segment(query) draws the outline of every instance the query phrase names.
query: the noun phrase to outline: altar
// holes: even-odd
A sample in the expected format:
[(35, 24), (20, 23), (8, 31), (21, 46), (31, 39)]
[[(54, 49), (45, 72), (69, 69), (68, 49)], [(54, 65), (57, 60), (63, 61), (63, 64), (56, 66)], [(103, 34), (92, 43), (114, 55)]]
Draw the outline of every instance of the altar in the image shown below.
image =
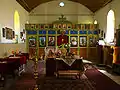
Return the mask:
[(84, 68), (82, 59), (71, 59), (71, 63), (69, 62), (70, 63), (65, 63), (68, 61), (66, 61), (62, 58), (48, 58), (46, 61), (46, 76), (60, 76), (62, 73), (62, 75), (65, 74), (63, 75), (67, 74), (71, 74), (69, 75), (73, 74), (77, 75), (76, 74), (79, 76), (84, 72)]

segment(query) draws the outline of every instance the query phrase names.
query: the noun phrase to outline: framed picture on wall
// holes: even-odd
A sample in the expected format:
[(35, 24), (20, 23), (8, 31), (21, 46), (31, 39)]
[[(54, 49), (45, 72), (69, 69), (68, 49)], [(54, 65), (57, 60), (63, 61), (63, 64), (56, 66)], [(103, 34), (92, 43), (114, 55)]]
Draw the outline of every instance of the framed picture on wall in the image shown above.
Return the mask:
[(15, 32), (13, 30), (13, 38), (15, 38)]
[(45, 47), (46, 45), (46, 37), (44, 36), (39, 36), (39, 47)]
[(15, 35), (15, 44), (19, 43), (18, 42), (18, 35)]
[(98, 39), (97, 40), (97, 35), (94, 35), (93, 38), (93, 47), (96, 47)]
[(71, 47), (77, 47), (78, 43), (78, 39), (77, 36), (72, 36), (70, 37)]
[(6, 39), (11, 39), (12, 41), (13, 37), (13, 34), (12, 29), (8, 28), (5, 28), (6, 32)]
[(2, 34), (4, 38), (5, 36), (6, 32), (5, 34), (5, 28), (2, 28)]
[(79, 44), (80, 46), (81, 47), (86, 47), (87, 45), (87, 36), (80, 36), (80, 40), (79, 38), (80, 42)]
[(93, 47), (93, 36), (91, 34), (89, 37), (89, 47)]
[(89, 36), (89, 47), (96, 47), (97, 43), (97, 35), (93, 35)]
[(29, 47), (36, 47), (36, 38), (34, 37), (30, 37), (29, 40)]
[(22, 40), (23, 34), (23, 32), (20, 32), (20, 37)]
[(48, 39), (48, 46), (55, 46), (55, 36), (49, 36)]

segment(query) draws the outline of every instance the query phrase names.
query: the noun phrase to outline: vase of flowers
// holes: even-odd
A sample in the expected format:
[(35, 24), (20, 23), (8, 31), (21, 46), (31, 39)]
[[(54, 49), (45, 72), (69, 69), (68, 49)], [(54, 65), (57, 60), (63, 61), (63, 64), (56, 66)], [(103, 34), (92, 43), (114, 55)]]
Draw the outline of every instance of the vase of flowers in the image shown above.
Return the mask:
[(12, 51), (13, 56), (15, 57), (17, 53), (17, 49), (16, 51)]

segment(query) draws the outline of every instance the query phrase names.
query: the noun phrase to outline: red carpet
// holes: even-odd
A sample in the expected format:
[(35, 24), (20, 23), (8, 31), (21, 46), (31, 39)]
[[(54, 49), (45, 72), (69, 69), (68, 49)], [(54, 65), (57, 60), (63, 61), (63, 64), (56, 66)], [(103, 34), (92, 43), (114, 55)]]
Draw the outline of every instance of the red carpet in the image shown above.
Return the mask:
[(16, 82), (15, 86), (10, 90), (33, 90), (33, 88), (36, 82), (34, 79), (32, 74), (25, 74), (27, 73), (24, 74), (21, 76), (19, 78)]
[(86, 70), (85, 74), (91, 82), (96, 89), (97, 90), (120, 90), (120, 85), (119, 85), (111, 79), (102, 73), (97, 70), (98, 69), (93, 68), (91, 69)]

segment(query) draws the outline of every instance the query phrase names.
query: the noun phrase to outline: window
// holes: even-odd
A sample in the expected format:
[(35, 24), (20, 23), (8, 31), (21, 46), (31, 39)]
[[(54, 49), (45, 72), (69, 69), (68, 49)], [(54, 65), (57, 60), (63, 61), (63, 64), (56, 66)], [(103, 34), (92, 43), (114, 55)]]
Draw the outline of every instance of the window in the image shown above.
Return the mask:
[(108, 12), (107, 19), (107, 27), (106, 36), (105, 40), (107, 44), (111, 44), (109, 43), (113, 42), (114, 38), (114, 31), (115, 19), (113, 10), (111, 10)]
[[(14, 26), (15, 34), (19, 36), (20, 30), (20, 19), (18, 11), (16, 10), (14, 13)], [(16, 41), (15, 40), (15, 42), (16, 42)]]

